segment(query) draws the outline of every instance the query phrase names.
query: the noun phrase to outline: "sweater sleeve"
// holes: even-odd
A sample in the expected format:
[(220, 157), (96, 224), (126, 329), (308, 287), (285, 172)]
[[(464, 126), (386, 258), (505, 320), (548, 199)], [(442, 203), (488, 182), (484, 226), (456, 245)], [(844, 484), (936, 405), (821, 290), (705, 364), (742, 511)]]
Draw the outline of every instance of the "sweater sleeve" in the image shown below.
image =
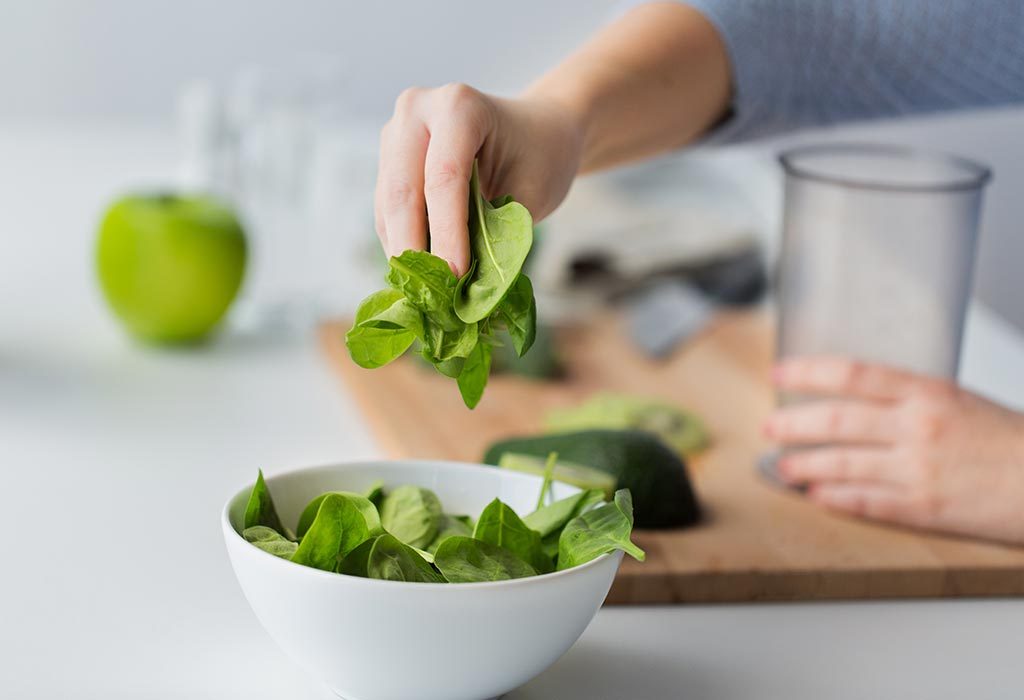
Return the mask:
[(720, 32), (730, 57), (734, 80), (731, 114), (708, 135), (707, 141), (720, 142), (745, 140), (797, 128), (857, 120), (1024, 102), (1024, 3), (1019, 0), (683, 0), (703, 14)]

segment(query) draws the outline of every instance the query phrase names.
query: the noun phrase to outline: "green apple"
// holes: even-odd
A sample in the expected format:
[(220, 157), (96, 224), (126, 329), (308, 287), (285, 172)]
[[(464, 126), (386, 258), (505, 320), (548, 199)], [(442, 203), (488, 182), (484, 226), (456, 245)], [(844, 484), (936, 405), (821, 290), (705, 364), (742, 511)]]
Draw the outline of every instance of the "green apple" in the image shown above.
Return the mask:
[(132, 194), (119, 199), (107, 211), (100, 226), (96, 251), (99, 279), (105, 296), (113, 310), (132, 334), (144, 340), (160, 343), (184, 343), (196, 341), (207, 335), (222, 318), (238, 292), (243, 278), (247, 254), (246, 240), (241, 226), (233, 211), (218, 199), (200, 194)]

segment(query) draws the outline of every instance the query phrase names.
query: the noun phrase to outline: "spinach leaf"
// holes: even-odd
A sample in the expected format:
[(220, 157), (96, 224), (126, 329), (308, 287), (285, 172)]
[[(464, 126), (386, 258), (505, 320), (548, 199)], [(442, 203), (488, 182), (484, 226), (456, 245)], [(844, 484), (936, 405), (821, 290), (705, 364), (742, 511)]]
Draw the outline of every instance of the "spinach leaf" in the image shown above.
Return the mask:
[(442, 514), (442, 508), (439, 500), (435, 494), (428, 489), (406, 484), (395, 489), (384, 498), (381, 510), (381, 523), (384, 529), (399, 540), (413, 547), (422, 548), (428, 546), (437, 534)]
[(484, 510), (478, 520), (473, 533), (473, 538), (504, 548), (527, 563), (540, 573), (546, 573), (554, 568), (551, 559), (544, 554), (541, 545), (541, 537), (539, 533), (529, 528), (511, 508), (498, 499), (494, 499)]
[(376, 327), (362, 325), (367, 321), (384, 312), (404, 298), (401, 292), (389, 288), (374, 293), (365, 299), (357, 310), (353, 326), (346, 335), (346, 344), (353, 360), (359, 366), (370, 369), (381, 367), (391, 362), (405, 352), (414, 342), (416, 335), (413, 331), (397, 327)]
[(260, 525), (268, 527), (284, 535), (287, 539), (292, 539), (291, 535), (281, 522), (269, 490), (266, 485), (262, 471), (259, 469), (258, 476), (246, 506), (243, 523), (243, 530)]
[(559, 550), (559, 543), (561, 532), (561, 530), (557, 530), (542, 538), (541, 547), (545, 555), (553, 561), (557, 561), (557, 558)]
[(327, 571), (335, 571), (339, 556), (344, 557), (370, 536), (364, 515), (346, 494), (328, 493), (322, 499), (315, 518), (303, 537), (291, 561)]
[(468, 358), (477, 344), (479, 332), (477, 324), (462, 324), (453, 329), (447, 329), (427, 316), (424, 325), (424, 338), (423, 342), (426, 359), (435, 364), (459, 358)]
[(327, 492), (315, 498), (305, 507), (300, 516), (296, 529), (296, 534), (300, 539), (305, 535), (314, 521), (323, 502), (328, 496), (333, 495), (349, 500), (362, 515), (368, 532), (373, 533), (381, 530), (381, 521), (376, 507), (367, 497), (351, 492)]
[(536, 306), (531, 282), (521, 271), (533, 241), (532, 216), (508, 195), (487, 202), (480, 191), (478, 166), (475, 162), (470, 184), (469, 227), (471, 254), (469, 271), (457, 280), (447, 262), (427, 252), (410, 250), (389, 259), (387, 281), (391, 288), (369, 296), (358, 309), (355, 324), (345, 338), (351, 356), (358, 365), (368, 368), (382, 367), (402, 355), (418, 338), (422, 357), (444, 375), (456, 379), (465, 404), (472, 409), (480, 402), (489, 375), (494, 341), (490, 328), (506, 329), (517, 354), (521, 357), (533, 344), (536, 333)]
[(297, 543), (287, 539), (275, 530), (265, 526), (257, 525), (244, 530), (242, 534), (245, 540), (259, 548), (278, 557), (290, 560), (298, 547)]
[(472, 527), (461, 519), (447, 514), (442, 514), (437, 534), (433, 540), (427, 548), (428, 553), (435, 554), (438, 547), (445, 539), (454, 536), (472, 536)]
[(544, 470), (542, 483), (535, 510), (542, 507), (550, 489), (554, 472), (558, 458), (558, 452), (551, 452), (547, 457)]
[(384, 534), (375, 539), (367, 561), (367, 573), (370, 578), (395, 581), (435, 583), (445, 583), (445, 578), (440, 574), (411, 547), (401, 542), (395, 537), (389, 534)]
[(389, 285), (403, 295), (413, 307), (419, 310), (431, 321), (446, 331), (456, 331), (465, 325), (454, 312), (453, 304), (455, 291), (458, 281), (446, 261), (425, 251), (407, 250), (398, 256), (390, 258), (387, 279)]
[(364, 495), (378, 510), (384, 497), (384, 482), (378, 480), (371, 485), (367, 490)]
[(394, 302), (391, 306), (361, 322), (358, 327), (388, 330), (402, 330), (412, 332), (415, 337), (423, 339), (425, 333), (423, 314), (407, 300), (403, 297)]
[(446, 539), (440, 544), (435, 554), (435, 565), (449, 582), (454, 583), (480, 582), (506, 580), (537, 575), (537, 570), (504, 548), (473, 538), (461, 536), (454, 536)]
[(341, 574), (360, 577), (364, 578), (368, 578), (368, 563), (370, 554), (375, 543), (384, 533), (373, 536), (363, 542), (338, 561), (336, 571)]
[(582, 514), (570, 521), (562, 532), (559, 540), (558, 561), (558, 569), (562, 570), (584, 564), (604, 554), (617, 550), (622, 550), (640, 561), (644, 560), (646, 554), (629, 539), (633, 524), (632, 499), (629, 490), (623, 489), (615, 493), (614, 500)]
[(538, 509), (522, 518), (525, 524), (545, 538), (552, 534), (559, 534), (563, 527), (571, 520), (595, 505), (604, 502), (605, 496), (604, 492), (598, 488), (582, 491)]
[(466, 358), (458, 357), (442, 361), (435, 361), (425, 349), (423, 355), (428, 362), (431, 362), (436, 370), (445, 376), (457, 379), (463, 370), (466, 362)]
[(466, 323), (474, 323), (486, 318), (492, 314), (516, 280), (531, 248), (533, 237), (533, 224), (531, 215), (525, 207), (507, 197), (498, 200), (498, 207), (484, 199), (480, 189), (478, 166), (475, 161), (470, 183), (469, 220), (469, 232), (471, 251), (476, 264), (471, 273), (458, 280), (454, 305), (456, 314)]
[(489, 342), (481, 340), (466, 359), (463, 367), (457, 379), (457, 384), (464, 402), (468, 408), (473, 409), (480, 401), (487, 383), (491, 365), (492, 348)]
[(532, 346), (536, 338), (537, 320), (537, 313), (536, 302), (531, 281), (525, 274), (520, 273), (507, 295), (498, 307), (498, 315), (505, 325), (517, 355), (522, 358)]

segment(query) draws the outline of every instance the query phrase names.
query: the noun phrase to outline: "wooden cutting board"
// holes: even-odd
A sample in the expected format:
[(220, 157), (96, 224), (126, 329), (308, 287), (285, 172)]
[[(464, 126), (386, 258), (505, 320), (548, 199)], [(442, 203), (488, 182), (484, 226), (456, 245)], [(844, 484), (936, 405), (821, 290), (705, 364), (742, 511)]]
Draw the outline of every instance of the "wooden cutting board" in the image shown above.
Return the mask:
[(666, 398), (704, 417), (713, 435), (715, 445), (689, 464), (707, 518), (699, 527), (676, 531), (638, 531), (634, 539), (649, 555), (643, 565), (626, 557), (608, 599), (608, 603), (652, 603), (1024, 595), (1024, 549), (925, 534), (878, 525), (826, 513), (796, 495), (767, 484), (756, 472), (756, 460), (767, 448), (758, 435), (758, 423), (771, 410), (773, 399), (768, 380), (772, 351), (770, 317), (760, 313), (731, 313), (720, 316), (703, 334), (666, 361), (651, 361), (636, 351), (621, 330), (621, 320), (614, 314), (560, 333), (558, 341), (572, 376), (554, 384), (509, 377), (493, 377), (477, 410), (466, 410), (452, 381), (406, 358), (378, 370), (363, 370), (350, 361), (342, 339), (348, 324), (334, 321), (321, 327), (322, 342), (330, 361), (359, 404), (383, 450), (393, 457), (438, 458), (479, 461), (487, 445), (501, 437), (539, 432), (543, 413), (551, 407), (571, 405), (600, 389)]

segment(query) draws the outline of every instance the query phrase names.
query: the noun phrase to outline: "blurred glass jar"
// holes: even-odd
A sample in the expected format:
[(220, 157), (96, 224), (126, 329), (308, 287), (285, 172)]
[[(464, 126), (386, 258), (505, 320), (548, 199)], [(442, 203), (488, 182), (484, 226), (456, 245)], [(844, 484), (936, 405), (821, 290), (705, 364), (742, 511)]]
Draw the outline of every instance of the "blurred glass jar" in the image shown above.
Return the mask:
[(339, 59), (306, 57), (288, 65), (271, 68), (249, 67), (240, 72), (225, 90), (218, 91), (209, 81), (187, 86), (180, 98), (179, 126), (183, 139), (182, 181), (187, 188), (212, 191), (230, 200), (237, 208), (250, 236), (252, 251), (250, 270), (233, 322), (247, 329), (307, 329), (322, 316), (349, 312), (363, 285), (352, 287), (363, 242), (372, 234), (372, 196), (376, 149), (375, 131), (354, 118), (347, 102), (347, 71)]
[[(969, 301), (983, 191), (992, 173), (984, 166), (962, 158), (894, 146), (864, 145), (823, 145), (793, 149), (779, 157), (786, 174), (782, 248), (778, 269), (778, 308), (777, 351), (779, 359), (804, 355), (839, 355), (949, 379), (957, 377), (966, 310)], [(785, 405), (819, 398), (785, 394), (778, 397), (779, 403)], [(769, 456), (760, 465), (771, 474), (774, 469), (774, 456)]]

